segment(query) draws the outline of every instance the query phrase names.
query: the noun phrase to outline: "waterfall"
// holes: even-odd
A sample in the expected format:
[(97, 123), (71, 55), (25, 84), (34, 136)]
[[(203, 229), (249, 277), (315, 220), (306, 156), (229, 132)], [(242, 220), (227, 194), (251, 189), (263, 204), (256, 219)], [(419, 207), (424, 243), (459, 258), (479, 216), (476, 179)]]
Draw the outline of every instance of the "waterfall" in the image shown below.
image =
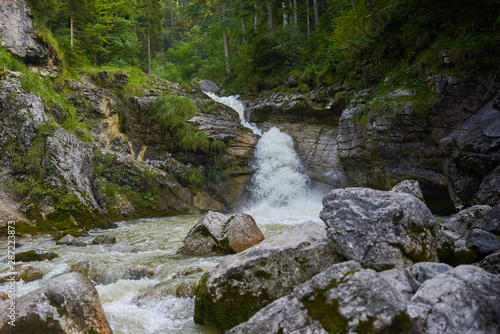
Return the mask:
[(238, 96), (220, 97), (212, 93), (204, 92), (214, 100), (230, 107), (237, 111), (240, 116), (242, 125), (250, 129), (255, 133), (262, 136), (256, 147), (255, 158), (252, 164), (255, 171), (251, 187), (252, 201), (242, 211), (253, 216), (264, 233), (268, 230), (273, 230), (278, 226), (298, 224), (308, 220), (320, 222), (319, 213), (322, 207), (321, 199), (324, 194), (317, 194), (308, 188), (308, 177), (301, 173), (302, 164), (295, 151), (292, 138), (287, 134), (274, 127), (263, 134), (257, 126), (248, 122), (245, 117), (245, 106), (238, 100)]
[(254, 167), (256, 171), (253, 178), (253, 187), (252, 192), (256, 203), (265, 202), (272, 206), (282, 206), (287, 204), (291, 201), (306, 196), (306, 192), (307, 178), (304, 174), (300, 173), (301, 163), (294, 149), (292, 137), (274, 127), (264, 134), (257, 144), (255, 156)]
[(215, 101), (230, 107), (238, 113), (242, 125), (252, 130), (254, 134), (262, 135), (261, 130), (254, 124), (247, 121), (245, 115), (245, 107), (242, 102), (238, 100), (239, 95), (224, 97), (218, 96), (214, 93), (210, 92), (203, 92), (208, 96)]

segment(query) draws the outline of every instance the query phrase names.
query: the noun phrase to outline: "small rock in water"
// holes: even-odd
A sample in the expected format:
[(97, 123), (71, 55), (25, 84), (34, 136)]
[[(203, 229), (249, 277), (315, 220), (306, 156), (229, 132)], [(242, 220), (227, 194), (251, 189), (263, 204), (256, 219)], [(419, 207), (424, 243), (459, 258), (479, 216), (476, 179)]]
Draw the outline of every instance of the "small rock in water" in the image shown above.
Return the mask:
[(97, 236), (92, 242), (92, 244), (96, 245), (105, 244), (114, 244), (116, 243), (116, 239), (115, 237), (110, 235), (105, 234), (103, 235)]
[(175, 274), (172, 278), (179, 278), (191, 275), (197, 273), (206, 271), (203, 268), (194, 266), (192, 267), (190, 267), (185, 270), (179, 272)]
[(135, 280), (139, 280), (144, 278), (148, 278), (149, 279), (153, 277), (157, 269), (153, 266), (136, 266), (136, 267), (129, 269), (129, 270), (125, 276), (125, 279)]
[(43, 277), (43, 273), (40, 269), (30, 265), (24, 264), (16, 264), (12, 270), (8, 268), (0, 272), (0, 283), (7, 282), (10, 278), (14, 277), (15, 281), (23, 280), (24, 282), (28, 282), (40, 279)]
[(63, 237), (56, 242), (57, 245), (64, 245), (79, 246), (84, 247), (88, 245), (84, 242), (80, 241), (76, 238), (69, 234), (67, 234), (67, 235)]
[(93, 262), (91, 261), (81, 261), (71, 266), (71, 271), (74, 272), (79, 272), (86, 276), (89, 279), (94, 282), (99, 282), (100, 280), (99, 274)]
[(3, 300), (8, 300), (9, 298), (7, 294), (5, 292), (1, 292), (1, 294), (0, 299)]
[(28, 251), (16, 254), (15, 257), (16, 262), (26, 262), (39, 261), (50, 260), (54, 259), (58, 257), (58, 254), (51, 252), (45, 252), (39, 253), (34, 250), (30, 250)]

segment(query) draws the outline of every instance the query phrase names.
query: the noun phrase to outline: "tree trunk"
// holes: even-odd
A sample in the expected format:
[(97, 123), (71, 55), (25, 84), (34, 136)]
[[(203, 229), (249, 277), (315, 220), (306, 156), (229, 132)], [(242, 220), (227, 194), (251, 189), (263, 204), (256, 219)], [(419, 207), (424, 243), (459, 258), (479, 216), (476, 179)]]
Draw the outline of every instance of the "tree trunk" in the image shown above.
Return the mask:
[(74, 44), (73, 41), (73, 13), (74, 12), (70, 11), (70, 36), (71, 34), (70, 40), (70, 44), (72, 48)]
[(272, 9), (271, 4), (267, 5), (268, 17), (268, 25), (271, 32), (271, 33), (274, 32), (273, 24)]
[(313, 0), (314, 14), (314, 21), (315, 25), (319, 25), (319, 16), (317, 0)]
[(97, 51), (94, 52), (93, 63), (93, 67), (97, 67)]
[(256, 34), (258, 31), (258, 8), (257, 3), (254, 3), (255, 14), (254, 15), (254, 30)]
[(297, 4), (297, 0), (293, 0), (294, 12), (294, 23), (296, 27), (298, 23), (298, 13)]
[[(242, 40), (244, 44), (246, 40), (245, 34), (246, 32), (245, 22), (245, 18), (243, 16), (241, 20), (242, 28), (242, 32), (243, 36)], [(243, 12), (243, 4), (241, 0), (240, 3), (240, 9), (241, 7)]]
[(148, 36), (147, 34), (148, 42), (148, 74), (151, 75), (151, 46), (150, 37), (150, 33), (149, 18), (148, 20)]
[(227, 34), (226, 23), (226, 17), (225, 4), (223, 4), (222, 9), (222, 14), (223, 16), (222, 21), (223, 41), (224, 47), (224, 51), (226, 67), (226, 71), (227, 75), (230, 75), (230, 47), (228, 38)]
[(309, 40), (310, 38), (310, 13), (309, 4), (309, 0), (306, 0), (307, 16), (307, 34)]
[(284, 1), (282, 1), (283, 17), (283, 26), (286, 26), (288, 23), (288, 16), (286, 6)]

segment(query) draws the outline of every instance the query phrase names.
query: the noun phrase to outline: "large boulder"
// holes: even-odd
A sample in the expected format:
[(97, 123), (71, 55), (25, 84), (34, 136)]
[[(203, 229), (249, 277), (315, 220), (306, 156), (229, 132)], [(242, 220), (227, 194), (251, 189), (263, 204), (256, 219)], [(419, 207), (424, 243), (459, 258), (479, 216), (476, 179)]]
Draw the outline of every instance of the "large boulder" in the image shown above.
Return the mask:
[(277, 299), (290, 293), (295, 286), (306, 281), (327, 267), (342, 260), (332, 249), (328, 241), (325, 228), (313, 222), (306, 222), (285, 233), (267, 239), (243, 252), (228, 257), (202, 277), (196, 297), (194, 318), (196, 323), (205, 324), (211, 324), (220, 329), (229, 329), (247, 320), (260, 309)]
[(388, 192), (363, 188), (334, 189), (323, 200), (324, 207), (319, 216), (329, 226), (328, 237), (339, 253), (348, 259), (360, 262), (365, 267), (369, 267), (379, 271), (392, 268), (403, 269), (415, 262), (429, 261), (433, 262), (438, 260), (438, 251), (441, 246), (440, 229), (438, 223), (424, 203), (412, 195), (404, 193)]
[(0, 304), (0, 333), (112, 333), (111, 329), (105, 317), (103, 308), (97, 291), (90, 281), (79, 273), (71, 273), (56, 277), (40, 288), (25, 295), (15, 299), (15, 328), (7, 323), (10, 321), (8, 307), (10, 303)]
[(484, 334), (499, 333), (500, 323), (500, 277), (489, 273), (480, 268), (467, 265), (462, 265), (424, 282), (412, 299), (407, 308), (410, 319), (412, 333), (427, 333), (431, 334), (446, 333), (467, 333)]
[(275, 333), (402, 333), (407, 332), (409, 325), (404, 297), (376, 272), (369, 269), (361, 269), (360, 265), (352, 260), (332, 266), (296, 288), (292, 293), (277, 300), (253, 316), (249, 321), (230, 330), (228, 334), (246, 333), (248, 334)]
[(226, 215), (216, 212), (209, 211), (204, 217), (200, 219), (194, 227), (188, 233), (177, 253), (189, 255), (203, 255), (211, 253), (226, 254), (230, 254), (240, 252), (258, 243), (265, 238), (252, 217), (246, 214), (239, 213), (231, 215)]
[(1, 45), (7, 48), (11, 53), (20, 58), (27, 63), (37, 64), (44, 63), (48, 60), (49, 52), (45, 45), (41, 41), (34, 32), (34, 26), (32, 20), (32, 13), (31, 9), (25, 0), (12, 0), (8, 1), (0, 1), (0, 25)]
[(498, 168), (500, 162), (500, 109), (491, 101), (475, 115), (470, 118), (448, 136), (442, 140), (441, 144), (445, 150), (451, 153), (446, 166), (449, 188), (456, 207), (460, 209), (477, 204), (486, 204), (492, 206), (500, 203), (500, 183), (491, 181), (500, 179), (500, 172)]

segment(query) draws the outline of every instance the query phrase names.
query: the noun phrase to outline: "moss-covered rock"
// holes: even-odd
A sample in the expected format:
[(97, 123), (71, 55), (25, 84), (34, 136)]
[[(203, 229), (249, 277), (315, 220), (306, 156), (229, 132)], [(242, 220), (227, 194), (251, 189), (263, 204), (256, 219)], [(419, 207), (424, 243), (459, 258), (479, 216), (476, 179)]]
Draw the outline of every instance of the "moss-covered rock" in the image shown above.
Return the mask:
[(195, 323), (210, 324), (224, 330), (231, 328), (247, 320), (261, 308), (292, 291), (294, 287), (312, 277), (326, 267), (341, 259), (330, 246), (326, 238), (326, 230), (315, 222), (307, 222), (281, 235), (269, 238), (246, 250), (224, 260), (217, 266), (204, 275), (200, 282), (195, 302)]

